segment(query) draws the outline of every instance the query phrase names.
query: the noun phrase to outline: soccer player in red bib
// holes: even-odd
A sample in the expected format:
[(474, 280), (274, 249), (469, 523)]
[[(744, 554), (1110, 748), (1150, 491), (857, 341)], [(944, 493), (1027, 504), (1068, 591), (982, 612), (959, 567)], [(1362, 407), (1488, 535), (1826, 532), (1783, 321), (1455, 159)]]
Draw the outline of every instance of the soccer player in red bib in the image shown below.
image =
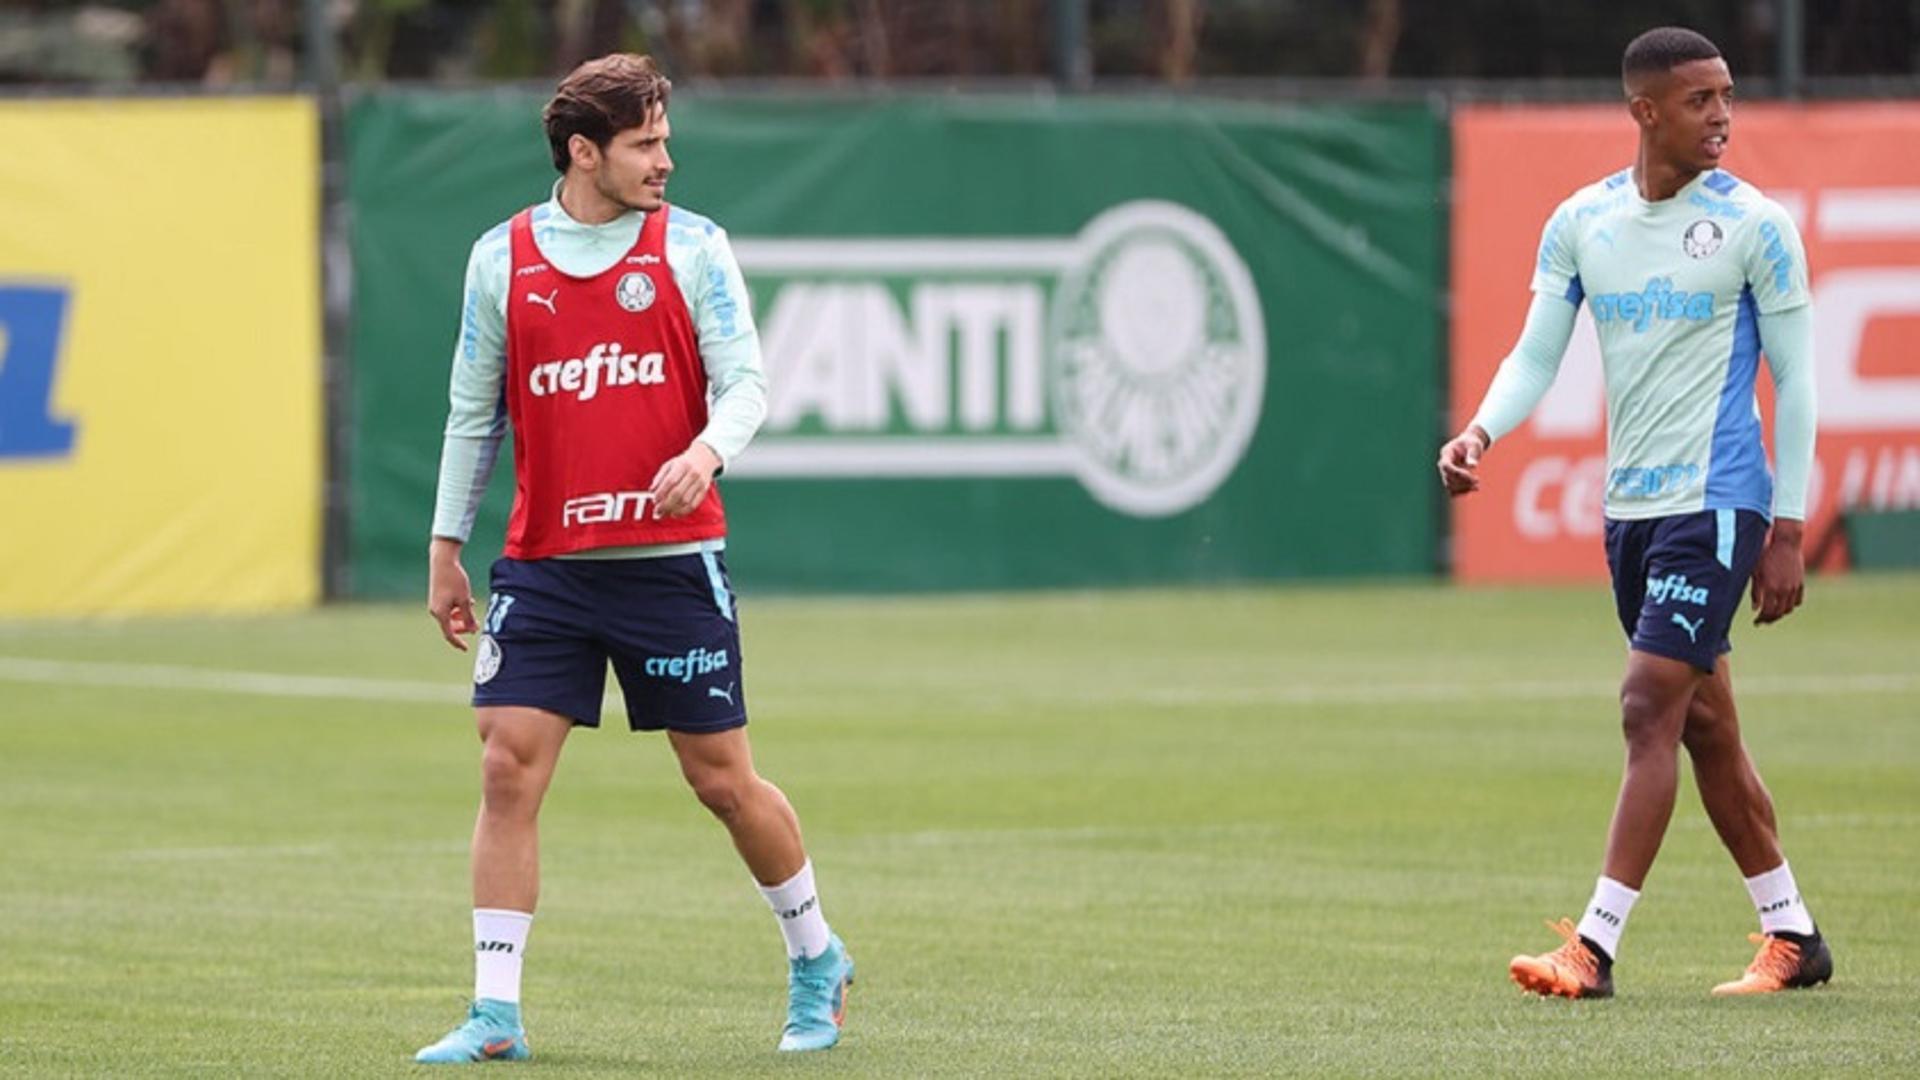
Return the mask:
[[(766, 412), (765, 378), (744, 284), (724, 232), (708, 219), (667, 203), (670, 84), (647, 57), (618, 54), (585, 63), (564, 78), (542, 116), (559, 180), (548, 201), (521, 211), (479, 238), (470, 255), (430, 550), (429, 609), (452, 647), (478, 631), (473, 698), (482, 752), (482, 799), (472, 843), (476, 971), (474, 1001), (465, 1022), (415, 1056), (428, 1064), (529, 1058), (520, 1009), (520, 975), (538, 891), (537, 814), (563, 745), (574, 727), (598, 727), (609, 663), (621, 685), (631, 729), (665, 731), (694, 795), (722, 822), (778, 919), (789, 957), (789, 1004), (781, 1051), (824, 1050), (838, 1041), (854, 963), (824, 918), (796, 815), (781, 791), (755, 772), (749, 744), (736, 606), (724, 562), (725, 508), (714, 480), (749, 441)], [(517, 486), (503, 556), (492, 567), (488, 608), (478, 617), (460, 554), (506, 431), (513, 437)]]

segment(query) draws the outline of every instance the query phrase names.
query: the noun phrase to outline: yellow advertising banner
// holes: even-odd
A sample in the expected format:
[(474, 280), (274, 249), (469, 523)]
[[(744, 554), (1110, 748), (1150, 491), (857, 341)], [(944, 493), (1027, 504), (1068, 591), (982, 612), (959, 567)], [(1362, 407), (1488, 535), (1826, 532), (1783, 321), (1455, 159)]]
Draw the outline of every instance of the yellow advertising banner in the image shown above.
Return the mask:
[(0, 398), (0, 617), (273, 610), (308, 605), (318, 597), (323, 463), (318, 252), (318, 122), (311, 102), (292, 98), (0, 101)]

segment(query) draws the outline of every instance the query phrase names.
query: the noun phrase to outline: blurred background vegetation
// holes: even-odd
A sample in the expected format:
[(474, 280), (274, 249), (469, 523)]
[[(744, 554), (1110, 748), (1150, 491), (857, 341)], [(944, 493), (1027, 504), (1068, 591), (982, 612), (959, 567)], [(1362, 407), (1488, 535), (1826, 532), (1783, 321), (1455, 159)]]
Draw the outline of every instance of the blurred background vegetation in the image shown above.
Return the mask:
[(1741, 77), (1767, 79), (1778, 66), (1783, 25), (1795, 34), (1806, 77), (1817, 79), (1908, 79), (1920, 72), (1920, 0), (1628, 0), (1604, 6), (1515, 0), (871, 0), (0, 0), (0, 82), (48, 84), (186, 83), (219, 86), (289, 86), (303, 79), (309, 25), (328, 28), (346, 82), (550, 80), (584, 58), (615, 50), (650, 51), (679, 79), (1037, 81), (1062, 78), (1066, 62), (1081, 80), (1187, 82), (1284, 78), (1359, 80), (1595, 80), (1611, 78), (1623, 43), (1643, 28), (1668, 21), (1694, 26), (1718, 40)]

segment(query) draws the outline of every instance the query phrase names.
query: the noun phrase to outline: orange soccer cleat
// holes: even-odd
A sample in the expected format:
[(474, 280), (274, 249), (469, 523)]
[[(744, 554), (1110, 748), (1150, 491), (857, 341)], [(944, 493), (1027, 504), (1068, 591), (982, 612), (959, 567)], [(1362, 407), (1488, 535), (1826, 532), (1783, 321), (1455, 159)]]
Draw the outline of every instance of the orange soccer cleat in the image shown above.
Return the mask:
[(1814, 986), (1829, 980), (1833, 969), (1831, 951), (1817, 930), (1812, 935), (1750, 934), (1749, 939), (1760, 946), (1759, 952), (1739, 979), (1717, 985), (1711, 990), (1714, 996), (1724, 996), (1769, 993)]
[(1579, 934), (1572, 920), (1563, 918), (1556, 922), (1549, 920), (1546, 924), (1565, 939), (1563, 945), (1554, 951), (1537, 956), (1515, 956), (1510, 963), (1510, 977), (1525, 990), (1544, 996), (1560, 996), (1570, 998), (1607, 998), (1612, 996), (1611, 960)]

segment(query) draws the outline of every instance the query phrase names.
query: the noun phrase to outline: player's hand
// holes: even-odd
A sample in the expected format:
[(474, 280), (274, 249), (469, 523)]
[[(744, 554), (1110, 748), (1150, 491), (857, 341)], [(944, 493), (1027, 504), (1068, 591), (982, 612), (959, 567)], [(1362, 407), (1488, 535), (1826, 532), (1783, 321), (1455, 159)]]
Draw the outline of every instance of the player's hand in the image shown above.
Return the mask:
[(666, 518), (682, 517), (694, 511), (704, 500), (721, 465), (720, 459), (716, 452), (701, 442), (695, 440), (686, 451), (664, 463), (655, 476), (650, 487), (656, 516)]
[(1804, 597), (1804, 563), (1802, 551), (1803, 522), (1778, 518), (1769, 533), (1753, 575), (1751, 590), (1751, 607), (1756, 612), (1754, 625), (1766, 625), (1782, 619), (1801, 605)]
[(1437, 467), (1443, 484), (1450, 495), (1457, 497), (1478, 490), (1477, 466), (1480, 457), (1490, 445), (1490, 439), (1484, 430), (1477, 425), (1470, 425), (1463, 432), (1445, 444), (1440, 451)]
[(461, 636), (471, 634), (477, 630), (470, 581), (460, 561), (459, 554), (462, 546), (458, 541), (435, 537), (430, 548), (429, 594), (428, 611), (437, 622), (446, 641), (461, 652), (469, 648)]

